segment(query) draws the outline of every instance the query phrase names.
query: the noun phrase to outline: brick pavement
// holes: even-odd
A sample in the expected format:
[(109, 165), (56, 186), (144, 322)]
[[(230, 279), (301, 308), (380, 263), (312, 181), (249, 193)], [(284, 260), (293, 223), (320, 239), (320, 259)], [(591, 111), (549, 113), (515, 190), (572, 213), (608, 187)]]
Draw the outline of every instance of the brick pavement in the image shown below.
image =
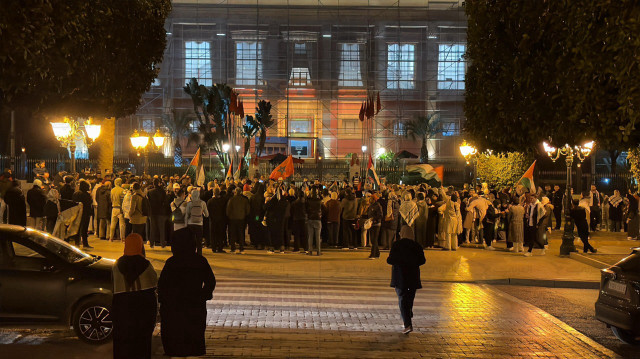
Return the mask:
[[(414, 310), (414, 332), (406, 336), (400, 333), (401, 324), (395, 291), (382, 282), (324, 282), (238, 279), (234, 280), (224, 278), (219, 281), (213, 300), (208, 303), (207, 358), (229, 357), (288, 358), (495, 358), (509, 357), (518, 358), (603, 358), (616, 357), (613, 353), (543, 311), (488, 286), (462, 283), (425, 283), (424, 288), (417, 293)], [(162, 354), (162, 349), (158, 348), (157, 354)]]

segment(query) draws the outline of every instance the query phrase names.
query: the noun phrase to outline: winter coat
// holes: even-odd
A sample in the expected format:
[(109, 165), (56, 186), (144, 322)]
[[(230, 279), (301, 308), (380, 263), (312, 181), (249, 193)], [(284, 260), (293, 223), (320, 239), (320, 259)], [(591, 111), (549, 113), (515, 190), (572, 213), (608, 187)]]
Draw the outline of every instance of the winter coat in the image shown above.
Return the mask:
[(337, 223), (340, 222), (340, 216), (341, 208), (340, 203), (338, 200), (332, 199), (325, 204), (327, 211), (327, 222), (333, 223)]
[(29, 205), (30, 217), (35, 218), (40, 217), (44, 217), (44, 208), (46, 201), (46, 197), (43, 191), (40, 187), (34, 186), (27, 192), (27, 202)]
[(137, 190), (139, 191), (134, 192), (131, 198), (131, 206), (129, 211), (130, 223), (133, 224), (146, 224), (147, 216), (143, 216), (142, 208), (143, 200), (145, 197), (141, 190)]
[(308, 220), (321, 220), (322, 218), (322, 203), (321, 199), (317, 198), (311, 198), (311, 197), (306, 199), (306, 212)]
[(147, 192), (147, 197), (149, 201), (150, 209), (150, 215), (152, 216), (163, 215), (167, 215), (166, 200), (167, 194), (162, 187), (156, 187)]
[(96, 193), (97, 211), (97, 215), (98, 219), (109, 219), (111, 216), (111, 202), (110, 189), (104, 186), (101, 186)]
[(227, 223), (226, 210), (227, 199), (222, 196), (218, 196), (212, 198), (207, 201), (207, 210), (208, 208), (210, 222), (213, 224), (214, 222), (219, 223)]
[(520, 205), (510, 206), (507, 217), (509, 222), (509, 231), (508, 238), (510, 242), (517, 243), (524, 243), (524, 208)]
[(292, 215), (293, 220), (296, 221), (306, 221), (307, 219), (306, 206), (306, 202), (305, 198), (301, 196), (291, 203), (290, 211)]
[(239, 195), (235, 195), (228, 201), (226, 211), (227, 216), (229, 220), (244, 220), (248, 217), (250, 212), (250, 208), (249, 199), (240, 193)]
[(379, 200), (370, 204), (367, 209), (367, 218), (373, 219), (372, 220), (372, 225), (380, 225), (384, 218), (383, 217), (383, 212), (382, 207)]
[(341, 201), (340, 205), (342, 209), (342, 218), (345, 220), (352, 220), (356, 219), (357, 215), (357, 202), (353, 194), (350, 196), (346, 197)]
[(78, 202), (83, 204), (82, 215), (83, 219), (89, 218), (92, 214), (91, 210), (93, 201), (89, 192), (78, 191), (73, 194), (72, 199), (73, 201)]
[(25, 198), (22, 192), (18, 186), (14, 186), (6, 190), (4, 197), (4, 200), (8, 208), (8, 215), (7, 219), (9, 224), (19, 225), (26, 226), (26, 205)]
[(265, 204), (265, 217), (268, 228), (269, 227), (279, 228), (283, 226), (286, 219), (285, 213), (288, 213), (290, 208), (289, 203), (284, 197), (279, 199), (275, 196)]
[(417, 289), (422, 288), (420, 277), (420, 266), (426, 263), (423, 249), (421, 245), (413, 240), (404, 238), (394, 242), (391, 248), (389, 255), (387, 259), (387, 263), (392, 265), (392, 274), (390, 286), (403, 289)]

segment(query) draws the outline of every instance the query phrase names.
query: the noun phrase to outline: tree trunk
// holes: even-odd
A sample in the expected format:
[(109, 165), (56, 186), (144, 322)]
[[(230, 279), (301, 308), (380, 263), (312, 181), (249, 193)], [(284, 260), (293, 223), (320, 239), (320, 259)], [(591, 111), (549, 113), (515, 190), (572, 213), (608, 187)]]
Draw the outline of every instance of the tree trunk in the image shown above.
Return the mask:
[(115, 137), (115, 117), (110, 118), (106, 118), (99, 122), (101, 126), (101, 132), (99, 137), (97, 138), (96, 143), (99, 143), (100, 149), (98, 156), (98, 168), (104, 176), (107, 170), (113, 172), (114, 139)]
[(183, 162), (182, 153), (182, 149), (178, 138), (177, 138), (175, 139), (174, 140), (174, 166), (177, 167), (181, 167)]
[(617, 150), (610, 150), (609, 152), (611, 163), (611, 172), (612, 174), (616, 174), (617, 168), (617, 159), (619, 156), (620, 152)]
[(428, 163), (429, 158), (428, 154), (427, 143), (426, 145), (427, 140), (424, 138), (423, 137), (420, 153), (420, 163)]

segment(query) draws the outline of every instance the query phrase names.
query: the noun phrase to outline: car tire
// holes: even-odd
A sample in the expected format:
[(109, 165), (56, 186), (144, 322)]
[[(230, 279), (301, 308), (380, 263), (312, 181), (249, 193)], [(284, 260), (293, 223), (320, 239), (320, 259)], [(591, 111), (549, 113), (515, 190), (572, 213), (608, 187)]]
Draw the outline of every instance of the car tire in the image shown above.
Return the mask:
[(87, 343), (98, 345), (106, 343), (112, 339), (112, 333), (113, 325), (110, 313), (111, 307), (111, 303), (103, 298), (90, 298), (81, 302), (77, 305), (72, 317), (72, 325), (78, 338)]
[(613, 326), (611, 326), (611, 329), (615, 336), (621, 341), (627, 344), (635, 346), (640, 345), (640, 340), (637, 339), (633, 332), (626, 330)]

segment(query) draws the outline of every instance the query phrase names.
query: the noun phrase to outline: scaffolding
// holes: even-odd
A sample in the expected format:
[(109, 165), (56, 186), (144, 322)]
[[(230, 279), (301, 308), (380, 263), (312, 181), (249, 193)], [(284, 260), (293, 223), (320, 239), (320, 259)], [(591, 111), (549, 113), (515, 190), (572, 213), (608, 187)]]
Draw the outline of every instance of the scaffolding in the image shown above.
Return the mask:
[[(464, 91), (464, 60), (459, 53), (466, 43), (466, 18), (462, 1), (391, 1), (333, 0), (329, 1), (233, 0), (176, 0), (167, 23), (167, 46), (159, 77), (145, 97), (137, 114), (121, 124), (141, 128), (145, 120), (159, 121), (161, 115), (177, 110), (193, 110), (191, 100), (182, 89), (186, 81), (185, 42), (208, 42), (211, 78), (214, 83), (227, 83), (238, 91), (244, 103), (246, 114), (252, 114), (259, 100), (271, 101), (275, 124), (269, 129), (266, 154), (281, 152), (311, 159), (326, 158), (341, 158), (350, 153), (360, 153), (364, 144), (372, 154), (382, 148), (395, 152), (406, 150), (419, 154), (420, 143), (407, 139), (403, 123), (417, 116), (438, 113), (443, 125), (442, 131), (428, 144), (431, 157), (437, 160), (455, 157), (459, 133), (464, 119), (462, 107)], [(371, 93), (380, 94), (382, 110), (369, 125), (358, 120), (361, 102)]]

